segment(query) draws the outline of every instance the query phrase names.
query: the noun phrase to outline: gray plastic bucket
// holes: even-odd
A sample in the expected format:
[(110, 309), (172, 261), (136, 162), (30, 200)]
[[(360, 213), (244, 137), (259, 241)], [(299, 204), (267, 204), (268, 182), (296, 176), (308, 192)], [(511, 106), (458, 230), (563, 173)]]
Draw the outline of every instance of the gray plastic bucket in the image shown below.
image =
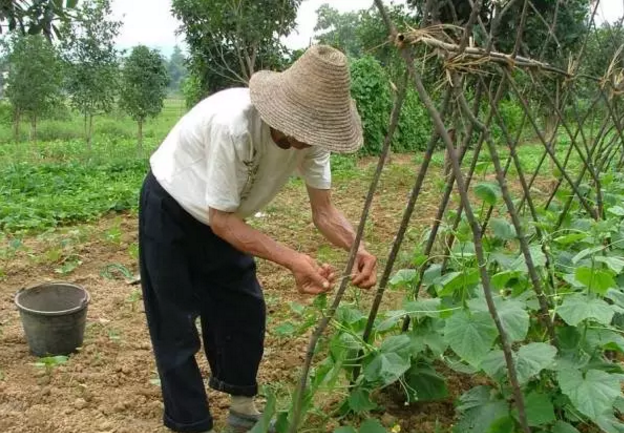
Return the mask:
[(86, 318), (90, 295), (83, 287), (73, 284), (62, 282), (51, 282), (37, 285), (21, 290), (15, 295), (15, 303), (19, 311), (23, 327), (30, 350), (32, 354), (39, 357), (48, 356), (69, 355), (82, 346), (86, 322)]

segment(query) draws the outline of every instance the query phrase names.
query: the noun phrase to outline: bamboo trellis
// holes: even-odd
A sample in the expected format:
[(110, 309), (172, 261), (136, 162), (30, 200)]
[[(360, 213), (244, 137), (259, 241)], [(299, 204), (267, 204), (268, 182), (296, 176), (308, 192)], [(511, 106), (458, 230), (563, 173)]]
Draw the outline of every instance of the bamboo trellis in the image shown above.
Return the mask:
[[(528, 12), (537, 13), (529, 0), (524, 1), (514, 48), (511, 53), (495, 52), (494, 45), (501, 18), (517, 0), (495, 5), (496, 13), (488, 32), (479, 17), (482, 0), (469, 0), (473, 7), (470, 17), (462, 28), (423, 21), (421, 28), (399, 32), (389, 17), (381, 0), (373, 0), (388, 30), (389, 41), (401, 55), (407, 70), (398, 90), (383, 147), (362, 211), (356, 237), (344, 274), (351, 275), (356, 255), (402, 108), (408, 86), (412, 83), (434, 124), (421, 165), (415, 173), (414, 183), (379, 282), (363, 336), (363, 341), (368, 341), (412, 216), (424, 184), (436, 146), (441, 141), (445, 148), (450, 165), (445, 188), (424, 249), (424, 255), (429, 256), (434, 251), (444, 217), (449, 214), (453, 191), (459, 195), (460, 203), (453, 219), (453, 233), (457, 228), (464, 214), (471, 229), (483, 292), (490, 313), (498, 332), (522, 432), (529, 433), (523, 394), (518, 383), (511, 344), (494, 303), (490, 278), (487, 271), (482, 239), (494, 210), (491, 205), (482, 222), (476, 217), (469, 197), (470, 185), (476, 173), (477, 164), (485, 148), (489, 155), (508, 215), (515, 230), (533, 289), (539, 302), (539, 318), (547, 331), (547, 340), (557, 347), (557, 338), (550, 313), (552, 308), (531, 255), (528, 237), (519, 215), (527, 209), (529, 218), (538, 224), (538, 203), (532, 198), (532, 190), (547, 160), (558, 169), (556, 182), (543, 206), (548, 209), (559, 191), (565, 188), (569, 193), (559, 213), (557, 229), (568, 216), (575, 200), (588, 216), (596, 220), (604, 218), (601, 175), (608, 170), (620, 170), (624, 164), (624, 114), (617, 104), (624, 78), (620, 48), (602, 78), (580, 73), (580, 65), (585, 61), (587, 44), (600, 1), (593, 3), (589, 28), (581, 49), (570, 61), (567, 70), (552, 65), (543, 59), (535, 59), (519, 55)], [(333, 301), (311, 337), (299, 385), (294, 400), (294, 408), (289, 431), (294, 433), (299, 426), (303, 399), (317, 343), (333, 317), (347, 289), (350, 280), (343, 278)], [(418, 46), (426, 47), (441, 59), (444, 73), (443, 95), (439, 108), (433, 101), (414, 62), (413, 49)], [(538, 120), (528, 98), (529, 92), (539, 92), (556, 119), (554, 130), (564, 132), (570, 143), (562, 160), (556, 150), (557, 134), (549, 136)], [(522, 131), (530, 126), (543, 150), (534, 173), (528, 173), (517, 153)], [(517, 134), (511, 133), (500, 112), (501, 99), (509, 93), (521, 102), (522, 122)], [(593, 89), (593, 98), (586, 112), (582, 114), (573, 96), (581, 85)], [(514, 168), (521, 188), (520, 200), (514, 201), (508, 185), (507, 173)], [(475, 26), (479, 26), (488, 37), (486, 47), (473, 47), (470, 36)], [(588, 137), (585, 125), (599, 107), (605, 115), (594, 134), (592, 117), (592, 132)], [(494, 142), (491, 132), (496, 125), (501, 130), (503, 144), (510, 152), (504, 162), (500, 155), (501, 145)], [(556, 40), (554, 32), (561, 2), (557, 2), (553, 23), (543, 20), (550, 30), (540, 55), (551, 39)], [(466, 120), (462, 134), (449, 134), (454, 117), (459, 114)], [(514, 78), (518, 70), (532, 83), (523, 89)], [(546, 249), (544, 234), (536, 223), (534, 235)], [(471, 105), (466, 95), (466, 83), (470, 78), (474, 91)], [(569, 167), (574, 155), (581, 162), (581, 169), (573, 172)], [(441, 243), (448, 253), (455, 239), (448, 235)], [(590, 184), (596, 199), (590, 200), (581, 185)], [(555, 95), (544, 83), (547, 79), (555, 83)], [(437, 2), (427, 1), (423, 16), (427, 17), (430, 7)], [(572, 106), (572, 113), (564, 114), (561, 108), (567, 104)], [(472, 158), (467, 165), (465, 159), (472, 148)], [(407, 317), (402, 328), (408, 329), (410, 321)], [(449, 37), (450, 33), (461, 34), (460, 38)], [(547, 254), (546, 269), (551, 266)], [(464, 138), (458, 146), (458, 135)], [(417, 281), (423, 280), (422, 270)]]

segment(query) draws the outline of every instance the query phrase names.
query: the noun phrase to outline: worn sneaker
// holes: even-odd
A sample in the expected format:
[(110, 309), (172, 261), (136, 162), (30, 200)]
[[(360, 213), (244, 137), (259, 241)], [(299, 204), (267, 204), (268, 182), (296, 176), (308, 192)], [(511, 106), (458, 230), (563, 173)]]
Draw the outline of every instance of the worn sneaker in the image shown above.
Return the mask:
[[(258, 415), (250, 415), (234, 412), (236, 411), (230, 411), (227, 421), (227, 427), (225, 433), (246, 433), (250, 431), (262, 417), (262, 414)], [(268, 433), (276, 433), (275, 426), (275, 422), (271, 421), (268, 429)]]

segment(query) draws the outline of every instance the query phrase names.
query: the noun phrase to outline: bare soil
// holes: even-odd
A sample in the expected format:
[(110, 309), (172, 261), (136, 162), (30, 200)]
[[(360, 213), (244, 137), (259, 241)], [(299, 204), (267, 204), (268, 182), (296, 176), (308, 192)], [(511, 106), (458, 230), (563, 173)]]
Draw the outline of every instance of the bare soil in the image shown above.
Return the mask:
[[(145, 321), (141, 299), (131, 302), (137, 286), (131, 286), (122, 278), (104, 278), (100, 272), (109, 264), (121, 264), (133, 272), (138, 272), (136, 262), (129, 252), (136, 243), (137, 224), (135, 214), (104, 217), (98, 224), (76, 227), (74, 231), (60, 230), (48, 236), (33, 236), (24, 240), (24, 247), (0, 263), (5, 275), (0, 285), (0, 431), (6, 433), (113, 433), (166, 432), (161, 423), (163, 407)], [(91, 294), (84, 345), (66, 364), (47, 371), (33, 365), (37, 358), (30, 355), (13, 298), (19, 288), (40, 282), (60, 279), (83, 285)], [(289, 302), (310, 303), (311, 299), (298, 295), (288, 272), (270, 263), (259, 261), (259, 274), (269, 309), (269, 327), (264, 361), (259, 376), (260, 383), (295, 383), (304, 358), (307, 336), (291, 339), (278, 338), (270, 330), (290, 315)], [(345, 264), (346, 253), (334, 249), (313, 229), (304, 187), (300, 185), (290, 185), (254, 224), (277, 239), (341, 268)], [(417, 169), (409, 158), (394, 155), (391, 166), (385, 171), (371, 211), (366, 238), (369, 249), (380, 257), (380, 273), (392, 242)], [(448, 385), (453, 394), (447, 401), (403, 407), (399, 398), (385, 393), (379, 397), (388, 412), (380, 418), (386, 424), (400, 424), (404, 432), (434, 432), (438, 426), (448, 429), (454, 422), (454, 401), (466, 388), (465, 380), (450, 375)], [(334, 200), (354, 224), (358, 221), (374, 164), (363, 161), (361, 178), (336, 180)], [(436, 176), (429, 175), (410, 226), (410, 233), (419, 233), (432, 222), (441, 194)], [(229, 401), (225, 395), (209, 391), (210, 403), (219, 428), (223, 425)], [(68, 256), (80, 258), (81, 264), (72, 272), (63, 276), (56, 271)], [(201, 351), (197, 356), (205, 378), (209, 370)], [(116, 229), (122, 234), (113, 241), (102, 235)], [(408, 257), (414, 245), (408, 240), (403, 250)], [(389, 294), (387, 302), (391, 303), (399, 299), (396, 294)], [(329, 406), (340, 402), (338, 397), (325, 402)], [(309, 431), (328, 431), (329, 424)], [(370, 301), (374, 293), (365, 293), (364, 298)], [(62, 242), (70, 238), (80, 240), (75, 242)], [(61, 250), (60, 256), (49, 252)]]

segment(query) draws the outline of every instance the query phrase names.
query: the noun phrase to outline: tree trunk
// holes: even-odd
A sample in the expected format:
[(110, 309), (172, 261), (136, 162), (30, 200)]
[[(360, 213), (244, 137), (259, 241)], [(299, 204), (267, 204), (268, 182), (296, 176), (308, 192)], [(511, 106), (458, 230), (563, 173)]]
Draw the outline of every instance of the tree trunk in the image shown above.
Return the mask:
[(31, 122), (31, 141), (36, 144), (37, 142), (37, 117), (35, 113), (32, 117)]
[(14, 122), (14, 130), (15, 142), (19, 144), (20, 138), (20, 129), (21, 113), (19, 109), (16, 109), (15, 113)]
[[(92, 149), (92, 142), (93, 122), (93, 115), (89, 113), (88, 117), (87, 134), (87, 144), (89, 152), (91, 153)], [(85, 121), (86, 123), (86, 118)]]
[(139, 155), (141, 155), (143, 150), (143, 126), (144, 120), (142, 119), (138, 121), (138, 148), (137, 148)]

